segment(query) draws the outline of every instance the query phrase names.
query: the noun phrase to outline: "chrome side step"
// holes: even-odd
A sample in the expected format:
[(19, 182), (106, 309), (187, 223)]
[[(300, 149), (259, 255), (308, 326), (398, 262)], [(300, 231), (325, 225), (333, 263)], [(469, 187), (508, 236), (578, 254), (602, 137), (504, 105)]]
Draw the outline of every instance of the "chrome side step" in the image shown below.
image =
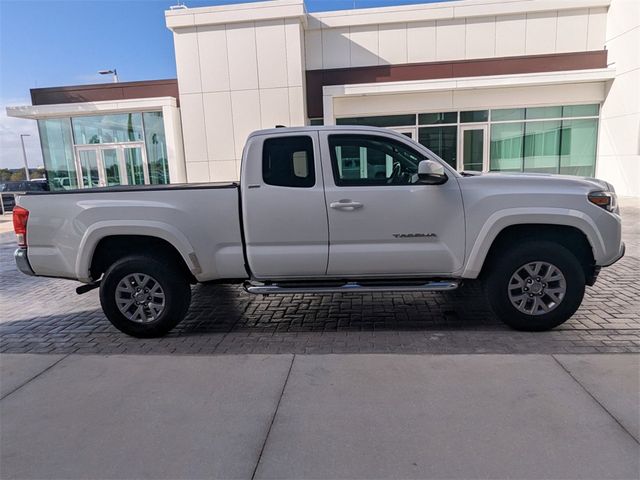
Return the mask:
[(415, 292), (438, 291), (448, 291), (453, 290), (459, 287), (460, 282), (455, 280), (435, 280), (431, 281), (412, 282), (404, 284), (400, 283), (381, 284), (379, 281), (374, 284), (363, 284), (356, 282), (348, 282), (341, 284), (330, 285), (322, 284), (287, 283), (283, 286), (276, 283), (265, 283), (254, 281), (246, 281), (243, 286), (247, 292), (253, 294), (289, 294), (312, 293), (322, 294), (327, 293), (361, 293), (384, 292)]

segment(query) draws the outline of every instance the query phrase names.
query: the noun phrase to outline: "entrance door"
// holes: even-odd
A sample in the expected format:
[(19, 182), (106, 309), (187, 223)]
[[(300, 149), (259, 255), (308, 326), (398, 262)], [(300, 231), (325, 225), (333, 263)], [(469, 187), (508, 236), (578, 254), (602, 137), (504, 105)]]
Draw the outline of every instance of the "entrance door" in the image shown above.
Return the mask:
[(80, 188), (86, 188), (102, 186), (127, 185), (140, 185), (149, 183), (149, 174), (146, 159), (145, 150), (141, 144), (128, 144), (124, 145), (112, 144), (108, 145), (84, 146), (76, 147), (78, 163), (78, 169), (81, 173), (80, 177), (82, 180), (80, 184)]
[(392, 128), (392, 131), (393, 130), (412, 139), (412, 140), (417, 141), (417, 139), (416, 128), (408, 127), (404, 128), (400, 127), (401, 128)]
[(460, 128), (460, 154), (458, 164), (458, 170), (475, 171), (489, 171), (488, 158), (488, 127), (485, 125), (465, 126)]
[(101, 186), (102, 180), (101, 170), (99, 167), (99, 158), (98, 160), (99, 150), (96, 148), (90, 148), (86, 149), (78, 149), (78, 156), (80, 175), (80, 183), (81, 188), (89, 188)]

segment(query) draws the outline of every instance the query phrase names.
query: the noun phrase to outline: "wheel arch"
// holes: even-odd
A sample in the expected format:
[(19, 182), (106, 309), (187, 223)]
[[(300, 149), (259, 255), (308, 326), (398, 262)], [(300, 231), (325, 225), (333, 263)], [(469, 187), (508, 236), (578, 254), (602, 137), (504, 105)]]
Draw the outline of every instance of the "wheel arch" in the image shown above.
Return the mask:
[(549, 241), (561, 245), (574, 254), (582, 266), (588, 285), (596, 272), (595, 261), (591, 244), (584, 232), (574, 226), (550, 224), (517, 224), (506, 227), (499, 232), (492, 243), (483, 262), (480, 274), (481, 278), (490, 269), (492, 264), (502, 251), (519, 242), (534, 240), (539, 241)]
[(201, 273), (201, 268), (193, 248), (184, 235), (169, 225), (148, 225), (144, 224), (126, 225), (120, 223), (116, 225), (95, 225), (86, 232), (79, 247), (76, 266), (76, 274), (79, 280), (87, 282), (98, 279), (108, 266), (109, 261), (113, 262), (125, 255), (136, 253), (147, 254), (155, 254), (165, 256), (173, 260), (192, 278)]
[(580, 261), (587, 265), (585, 272), (589, 279), (593, 274), (592, 270), (598, 258), (602, 257), (605, 251), (604, 242), (592, 219), (578, 210), (555, 209), (536, 209), (535, 214), (528, 209), (510, 209), (497, 212), (486, 221), (476, 236), (468, 251), (470, 250), (465, 267), (461, 276), (465, 278), (477, 278), (483, 271), (490, 261), (492, 255), (504, 248), (508, 247), (510, 241), (520, 241), (524, 239), (541, 239), (555, 241), (573, 250), (575, 245), (579, 246), (581, 256)]

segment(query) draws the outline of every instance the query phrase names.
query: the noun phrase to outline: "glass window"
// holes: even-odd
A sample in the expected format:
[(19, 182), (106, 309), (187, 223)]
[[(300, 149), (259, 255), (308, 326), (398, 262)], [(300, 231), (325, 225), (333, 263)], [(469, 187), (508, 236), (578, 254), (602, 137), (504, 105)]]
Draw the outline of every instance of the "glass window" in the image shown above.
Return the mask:
[(102, 149), (102, 157), (105, 171), (106, 181), (106, 186), (120, 185), (121, 181), (120, 168), (118, 156), (118, 149), (114, 148), (110, 148), (106, 149)]
[(140, 113), (125, 113), (112, 115), (90, 116), (76, 117), (72, 119), (74, 138), (76, 144), (118, 143), (123, 142), (142, 141), (142, 117)]
[(323, 118), (315, 118), (309, 120), (309, 125), (312, 126), (322, 126), (324, 125), (324, 121)]
[(79, 159), (82, 175), (82, 181), (84, 188), (92, 188), (100, 186), (100, 182), (98, 164), (98, 150), (93, 149), (91, 150), (79, 150)]
[(425, 158), (423, 155), (411, 149), (400, 142), (387, 138), (369, 135), (330, 135), (329, 141), (334, 177), (337, 186), (397, 185), (405, 185), (417, 183), (418, 163)]
[(140, 185), (145, 184), (144, 171), (142, 156), (142, 152), (140, 147), (134, 147), (130, 148), (124, 148), (124, 153), (125, 167), (127, 174), (128, 185)]
[(443, 127), (424, 127), (419, 129), (418, 141), (448, 163), (452, 168), (457, 168), (457, 126), (447, 126)]
[(491, 125), (490, 158), (490, 170), (507, 171), (521, 171), (523, 167), (524, 126), (524, 123), (510, 123)]
[(481, 128), (476, 129), (472, 128), (462, 130), (462, 140), (463, 144), (462, 148), (463, 170), (466, 171), (482, 171), (484, 167), (484, 140), (485, 130)]
[(480, 110), (478, 111), (472, 111), (460, 112), (460, 123), (479, 122), (484, 122), (488, 121), (488, 110)]
[(394, 115), (380, 116), (362, 117), (342, 118), (336, 119), (336, 125), (357, 125), (381, 127), (385, 127), (404, 126), (415, 125), (416, 117), (414, 114), (407, 114), (405, 115)]
[(597, 116), (599, 112), (599, 105), (595, 104), (589, 105), (584, 105), (562, 106), (562, 117), (576, 117)]
[(49, 186), (51, 190), (62, 190), (78, 188), (77, 178), (71, 132), (71, 125), (68, 118), (52, 119), (38, 120), (39, 129), (44, 162), (48, 180)]
[(542, 121), (540, 122), (526, 122), (525, 127), (524, 150), (524, 171), (528, 172), (547, 173), (558, 173), (559, 162), (561, 121)]
[(146, 148), (149, 174), (150, 184), (166, 184), (170, 183), (165, 132), (162, 112), (144, 112), (143, 116)]
[(598, 123), (597, 119), (582, 119), (580, 120), (563, 120), (562, 124), (560, 158), (560, 174), (567, 174), (591, 177), (595, 175), (596, 144)]
[(553, 106), (551, 107), (544, 107), (526, 108), (526, 119), (530, 120), (531, 119), (560, 118), (562, 115), (562, 106)]
[(420, 125), (445, 124), (457, 123), (458, 112), (442, 112), (440, 113), (431, 113), (419, 114), (418, 118)]
[(266, 139), (264, 143), (262, 165), (264, 182), (270, 185), (288, 187), (313, 187), (315, 183), (313, 144), (311, 137), (305, 136), (293, 136)]
[(491, 121), (504, 121), (523, 120), (525, 117), (525, 108), (516, 108), (514, 109), (500, 109), (491, 111)]

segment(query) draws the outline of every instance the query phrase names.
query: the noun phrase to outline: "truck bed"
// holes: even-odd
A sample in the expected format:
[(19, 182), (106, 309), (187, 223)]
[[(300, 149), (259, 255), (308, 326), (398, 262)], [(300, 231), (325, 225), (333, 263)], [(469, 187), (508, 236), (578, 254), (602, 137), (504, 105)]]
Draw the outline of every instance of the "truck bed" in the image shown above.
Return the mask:
[(196, 279), (200, 281), (229, 278), (242, 278), (246, 276), (241, 236), (238, 183), (223, 183), (120, 186), (52, 192), (34, 192), (18, 197), (17, 203), (29, 211), (27, 240), (29, 264), (36, 275), (72, 278), (87, 282), (93, 280), (90, 271), (93, 253), (104, 238), (115, 236), (146, 236), (159, 238), (175, 246)]

